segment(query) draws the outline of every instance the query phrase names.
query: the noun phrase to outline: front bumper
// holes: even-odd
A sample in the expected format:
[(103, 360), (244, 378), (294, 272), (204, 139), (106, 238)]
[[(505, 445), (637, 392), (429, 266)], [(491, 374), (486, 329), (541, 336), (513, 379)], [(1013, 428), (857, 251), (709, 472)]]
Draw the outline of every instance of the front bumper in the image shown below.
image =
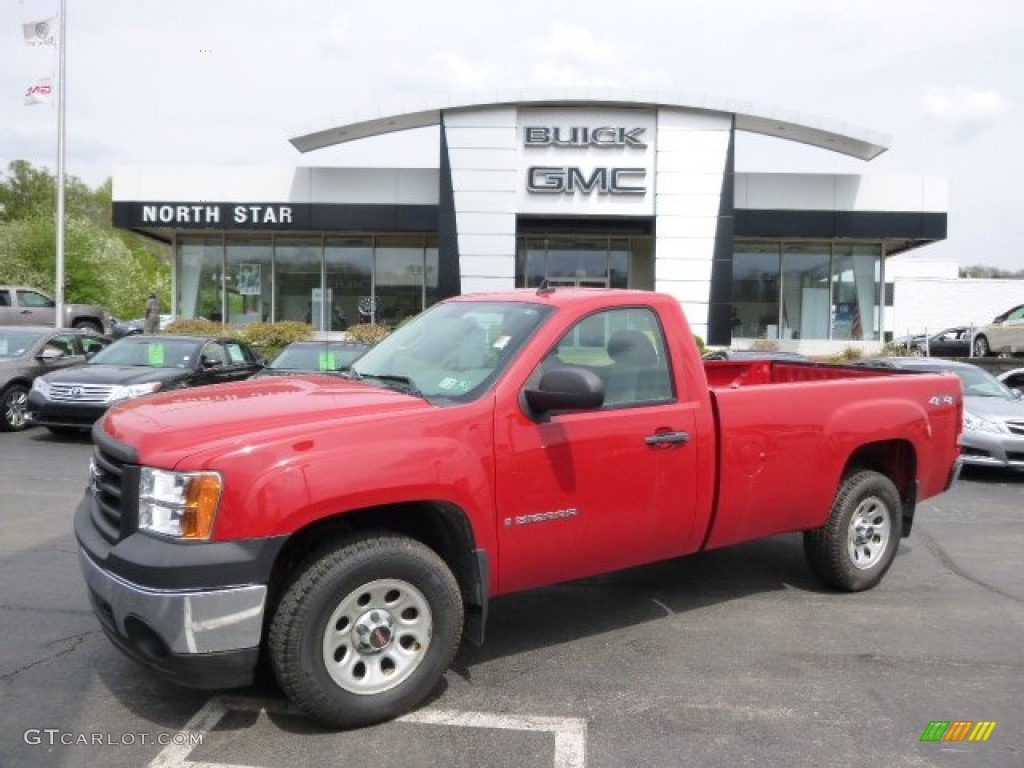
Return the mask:
[(84, 551), (80, 551), (80, 563), (93, 609), (109, 639), (127, 655), (171, 680), (191, 687), (218, 688), (243, 686), (251, 683), (257, 661), (267, 589), (261, 585), (206, 591), (173, 591), (148, 589), (121, 579), (101, 569)]
[(87, 490), (75, 514), (75, 531), (80, 550), (80, 565), (94, 612), (110, 640), (127, 655), (175, 683), (198, 688), (227, 688), (251, 684), (258, 658), (271, 571), (286, 536), (223, 542), (182, 542), (138, 532), (129, 509), (119, 529), (98, 526), (97, 519), (102, 517), (92, 491)]
[(107, 403), (68, 403), (51, 401), (45, 398), (34, 390), (29, 393), (28, 406), (29, 424), (50, 427), (89, 429), (101, 417), (105, 414), (109, 407)]
[(1024, 469), (1024, 436), (1012, 434), (983, 432), (979, 430), (964, 431), (960, 437), (961, 461), (966, 465)]

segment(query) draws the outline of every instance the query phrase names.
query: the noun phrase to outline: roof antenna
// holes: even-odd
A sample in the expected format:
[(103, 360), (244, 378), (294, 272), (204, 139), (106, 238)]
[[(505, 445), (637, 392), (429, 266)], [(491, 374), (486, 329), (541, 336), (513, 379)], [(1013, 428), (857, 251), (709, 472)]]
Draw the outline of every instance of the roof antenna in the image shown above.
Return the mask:
[(550, 285), (547, 278), (544, 278), (541, 283), (536, 292), (538, 296), (551, 294), (555, 292), (555, 287)]

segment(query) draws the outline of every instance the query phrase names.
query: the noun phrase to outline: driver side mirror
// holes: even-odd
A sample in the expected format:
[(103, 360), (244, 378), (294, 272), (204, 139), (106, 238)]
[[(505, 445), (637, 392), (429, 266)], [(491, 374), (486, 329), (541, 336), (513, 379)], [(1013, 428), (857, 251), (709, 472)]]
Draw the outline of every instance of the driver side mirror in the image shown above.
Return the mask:
[(524, 400), (532, 418), (541, 422), (548, 421), (552, 411), (575, 411), (597, 409), (603, 405), (605, 394), (603, 381), (591, 370), (575, 367), (558, 367), (543, 373), (536, 389), (526, 389), (523, 394)]
[(203, 369), (209, 369), (218, 367), (223, 365), (222, 361), (212, 358), (203, 355), (201, 362)]
[(46, 346), (35, 358), (43, 362), (47, 362), (61, 358), (65, 356), (65, 353), (59, 349), (51, 346)]

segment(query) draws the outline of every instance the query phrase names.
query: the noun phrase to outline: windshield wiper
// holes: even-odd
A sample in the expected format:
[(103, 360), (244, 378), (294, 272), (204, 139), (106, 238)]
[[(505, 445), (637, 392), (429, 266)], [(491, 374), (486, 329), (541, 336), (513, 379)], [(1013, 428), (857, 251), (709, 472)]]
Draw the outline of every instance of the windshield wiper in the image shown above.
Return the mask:
[(410, 377), (396, 374), (381, 374), (359, 373), (353, 369), (349, 369), (346, 374), (355, 379), (360, 380), (364, 380), (369, 379), (384, 382), (385, 384), (400, 385), (397, 387), (389, 387), (417, 397), (424, 397)]

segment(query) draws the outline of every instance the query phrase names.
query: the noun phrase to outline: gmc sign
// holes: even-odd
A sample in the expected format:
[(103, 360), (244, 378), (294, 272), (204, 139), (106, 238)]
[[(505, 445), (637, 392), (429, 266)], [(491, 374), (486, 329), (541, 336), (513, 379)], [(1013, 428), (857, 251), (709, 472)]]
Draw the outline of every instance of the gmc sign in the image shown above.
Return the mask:
[(637, 167), (623, 168), (614, 167), (610, 168), (599, 167), (594, 169), (589, 176), (579, 167), (556, 167), (536, 166), (528, 168), (527, 189), (531, 192), (553, 194), (572, 194), (578, 191), (585, 194), (593, 192), (612, 195), (643, 195), (646, 191), (643, 181), (646, 174), (646, 169)]

